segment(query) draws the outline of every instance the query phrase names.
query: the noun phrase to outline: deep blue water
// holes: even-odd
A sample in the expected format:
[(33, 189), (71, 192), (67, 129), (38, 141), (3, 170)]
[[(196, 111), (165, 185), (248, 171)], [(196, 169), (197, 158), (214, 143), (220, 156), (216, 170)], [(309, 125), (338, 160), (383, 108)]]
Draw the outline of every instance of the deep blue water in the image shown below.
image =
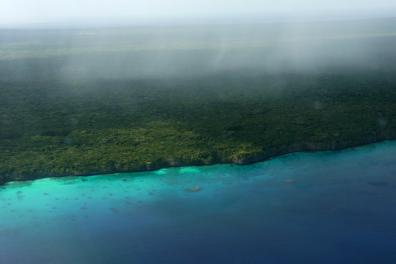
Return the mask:
[(106, 175), (89, 177), (73, 177), (58, 179), (47, 179), (22, 183), (13, 183), (0, 188), (0, 264), (91, 263), (193, 263), (370, 263), (396, 263), (396, 142), (388, 142), (339, 152), (305, 153), (292, 154), (265, 162), (247, 166), (225, 165), (165, 169), (153, 172)]

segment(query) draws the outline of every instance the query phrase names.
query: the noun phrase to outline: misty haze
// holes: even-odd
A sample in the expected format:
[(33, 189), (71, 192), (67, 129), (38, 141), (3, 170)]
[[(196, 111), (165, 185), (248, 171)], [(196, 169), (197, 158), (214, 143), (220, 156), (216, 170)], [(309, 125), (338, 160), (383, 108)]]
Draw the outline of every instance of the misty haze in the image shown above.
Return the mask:
[(85, 0), (78, 3), (16, 0), (5, 0), (0, 14), (0, 263), (62, 263), (354, 263), (395, 263), (396, 231), (396, 73), (396, 5), (385, 1), (274, 1), (207, 1), (151, 0), (144, 2), (117, 0), (113, 2)]

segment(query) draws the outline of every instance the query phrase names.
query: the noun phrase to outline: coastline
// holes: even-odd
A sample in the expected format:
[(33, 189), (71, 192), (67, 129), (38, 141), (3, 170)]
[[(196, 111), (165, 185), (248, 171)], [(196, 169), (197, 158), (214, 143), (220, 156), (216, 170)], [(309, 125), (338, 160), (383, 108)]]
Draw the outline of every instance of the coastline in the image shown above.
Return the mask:
[(26, 179), (21, 180), (1, 181), (0, 177), (0, 187), (4, 186), (10, 183), (19, 182), (25, 182), (48, 178), (80, 177), (84, 177), (98, 175), (107, 175), (121, 173), (133, 173), (153, 171), (170, 168), (176, 168), (192, 166), (208, 166), (226, 164), (244, 166), (266, 161), (283, 156), (295, 153), (334, 152), (339, 151), (379, 144), (389, 141), (394, 141), (396, 138), (389, 138), (387, 139), (383, 139), (351, 144), (343, 144), (328, 146), (326, 147), (319, 144), (305, 144), (290, 146), (284, 149), (279, 149), (278, 151), (274, 151), (257, 155), (253, 155), (238, 159), (222, 160), (214, 160), (208, 163), (200, 162), (182, 163), (182, 162), (174, 164), (167, 163), (156, 165), (151, 165), (139, 168), (135, 170), (125, 170), (103, 171), (98, 171), (72, 175), (68, 174), (59, 174), (45, 175), (37, 177), (34, 176), (26, 177)]

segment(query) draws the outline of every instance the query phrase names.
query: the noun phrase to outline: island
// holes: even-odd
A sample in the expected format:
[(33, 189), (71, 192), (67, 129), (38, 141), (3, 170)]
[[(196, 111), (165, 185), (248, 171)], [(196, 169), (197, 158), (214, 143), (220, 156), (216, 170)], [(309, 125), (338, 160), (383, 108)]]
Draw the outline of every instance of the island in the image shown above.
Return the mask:
[[(142, 50), (134, 51), (119, 49), (115, 56), (113, 50), (100, 51), (101, 56), (93, 52), (94, 48), (78, 50), (77, 57), (84, 56), (85, 60), (91, 62), (90, 67), (78, 68), (75, 64), (72, 72), (68, 72), (69, 54), (63, 54), (59, 48), (54, 52), (32, 49), (20, 53), (21, 46), (5, 46), (0, 55), (0, 183), (49, 177), (98, 174), (152, 170), (167, 167), (224, 163), (246, 164), (264, 160), (279, 155), (300, 151), (337, 150), (396, 138), (396, 68), (396, 34), (379, 34), (353, 38), (339, 38), (325, 39), (328, 46), (341, 45), (346, 49), (338, 48), (337, 62), (317, 65), (309, 65), (303, 69), (290, 67), (274, 71), (260, 67), (222, 68), (200, 73), (193, 63), (189, 69), (182, 63), (187, 55), (194, 53), (195, 59), (214, 55), (195, 48), (177, 50), (169, 61), (169, 51), (162, 53), (157, 51), (156, 55), (168, 60), (164, 67), (176, 63), (184, 65), (178, 74), (128, 76), (116, 74), (137, 70), (118, 66), (117, 71), (111, 72), (117, 61), (136, 61), (142, 64), (141, 56)], [(341, 60), (363, 40), (374, 42), (376, 49), (372, 57), (364, 57), (364, 63), (345, 61)], [(89, 78), (85, 78), (83, 69), (90, 69)], [(45, 37), (46, 42), (55, 43), (51, 37)], [(249, 53), (237, 47), (234, 52)], [(47, 34), (51, 33), (41, 31), (30, 34)], [(262, 57), (253, 56), (259, 64)], [(386, 24), (394, 25), (396, 21), (392, 20)]]

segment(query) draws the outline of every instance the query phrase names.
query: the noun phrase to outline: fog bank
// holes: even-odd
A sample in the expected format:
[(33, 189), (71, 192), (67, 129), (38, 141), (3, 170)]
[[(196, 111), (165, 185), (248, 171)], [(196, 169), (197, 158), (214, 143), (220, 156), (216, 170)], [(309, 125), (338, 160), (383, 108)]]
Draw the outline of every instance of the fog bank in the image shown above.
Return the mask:
[(83, 0), (75, 1), (59, 0), (55, 1), (49, 0), (2, 0), (0, 11), (0, 26), (10, 27), (35, 25), (39, 26), (106, 25), (139, 24), (161, 24), (176, 20), (182, 23), (186, 21), (229, 21), (237, 19), (247, 19), (252, 18), (268, 20), (281, 20), (297, 18), (313, 18), (318, 19), (372, 17), (386, 17), (393, 16), (396, 12), (396, 3), (388, 0), (379, 0), (375, 1), (369, 0), (278, 0), (202, 0), (198, 1), (188, 0), (147, 0), (143, 1), (133, 0)]
[(166, 77), (181, 77), (201, 75), (219, 74), (224, 72), (249, 73), (302, 73), (324, 71), (331, 69), (355, 69), (374, 70), (379, 69), (392, 70), (396, 64), (396, 19), (368, 19), (364, 20), (315, 22), (208, 25), (133, 27), (91, 29), (35, 30), (0, 30), (0, 79), (62, 79), (67, 80), (90, 79), (120, 79)]

